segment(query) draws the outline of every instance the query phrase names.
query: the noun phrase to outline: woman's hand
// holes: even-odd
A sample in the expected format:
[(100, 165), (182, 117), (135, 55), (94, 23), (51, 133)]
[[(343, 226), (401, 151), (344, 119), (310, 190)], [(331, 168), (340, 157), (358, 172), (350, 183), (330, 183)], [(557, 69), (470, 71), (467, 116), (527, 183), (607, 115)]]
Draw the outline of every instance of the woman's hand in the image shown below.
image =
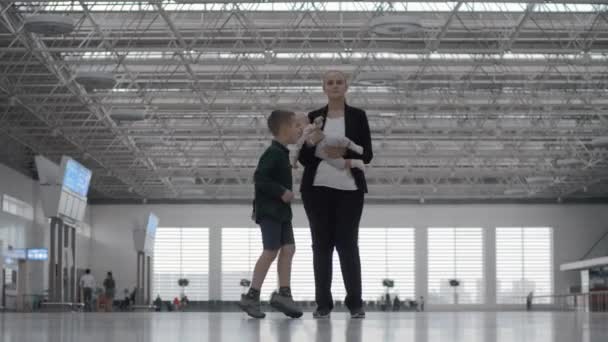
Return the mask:
[(323, 149), (328, 158), (333, 159), (338, 159), (343, 157), (346, 152), (346, 148), (345, 147), (327, 146)]
[(310, 134), (307, 140), (307, 143), (310, 145), (315, 145), (321, 141), (324, 137), (324, 136), (323, 132), (319, 129), (314, 129)]

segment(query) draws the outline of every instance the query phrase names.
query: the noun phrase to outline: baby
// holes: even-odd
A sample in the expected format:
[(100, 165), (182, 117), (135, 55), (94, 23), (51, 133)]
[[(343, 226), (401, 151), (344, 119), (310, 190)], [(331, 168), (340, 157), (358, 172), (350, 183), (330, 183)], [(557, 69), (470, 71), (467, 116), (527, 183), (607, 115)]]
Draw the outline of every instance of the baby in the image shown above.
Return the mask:
[[(346, 137), (327, 136), (323, 135), (323, 139), (316, 144), (315, 152), (315, 156), (322, 159), (335, 168), (342, 170), (346, 168), (346, 160), (342, 158), (335, 159), (329, 158), (324, 151), (325, 147), (344, 147), (359, 154), (363, 154), (363, 148)], [(296, 118), (299, 124), (304, 127), (303, 131), (301, 136), (296, 144), (296, 149), (293, 157), (292, 164), (293, 168), (297, 168), (299, 153), (304, 143), (310, 144), (307, 141), (315, 130), (320, 131), (323, 125), (324, 118), (320, 116), (316, 118), (312, 124), (309, 124), (309, 120), (306, 113), (297, 113)], [(364, 170), (364, 164), (362, 160), (358, 159), (349, 159), (351, 167)]]

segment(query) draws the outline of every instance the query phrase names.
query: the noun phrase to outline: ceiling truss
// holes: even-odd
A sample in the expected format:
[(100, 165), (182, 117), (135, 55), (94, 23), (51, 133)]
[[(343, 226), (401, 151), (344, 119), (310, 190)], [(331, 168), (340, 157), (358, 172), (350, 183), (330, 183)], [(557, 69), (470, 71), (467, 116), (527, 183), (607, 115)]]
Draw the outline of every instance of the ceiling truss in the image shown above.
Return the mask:
[[(546, 1), (362, 2), (329, 1), (325, 2), (121, 1), (75, 1), (53, 2), (0, 0), (0, 161), (34, 176), (33, 155), (42, 154), (56, 161), (66, 153), (93, 169), (93, 198), (101, 200), (149, 199), (154, 200), (240, 200), (252, 197), (252, 176), (258, 157), (270, 140), (264, 118), (276, 107), (306, 112), (324, 105), (319, 76), (327, 69), (344, 70), (350, 77), (349, 104), (366, 109), (372, 131), (375, 158), (366, 170), (372, 199), (455, 200), (555, 200), (607, 198), (608, 190), (608, 149), (593, 142), (608, 135), (608, 5), (600, 1)], [(24, 18), (41, 13), (63, 14), (72, 17), (76, 28), (70, 35), (46, 36), (26, 31)], [(370, 32), (369, 21), (378, 15), (410, 15), (422, 25), (423, 31), (405, 35), (383, 36)], [(78, 72), (111, 71), (117, 84), (108, 90), (89, 90), (74, 80)], [(145, 121), (123, 122), (111, 118), (113, 111), (144, 111)], [(358, 76), (368, 72), (392, 76), (373, 86), (357, 83)], [(298, 182), (301, 168), (293, 172)]]

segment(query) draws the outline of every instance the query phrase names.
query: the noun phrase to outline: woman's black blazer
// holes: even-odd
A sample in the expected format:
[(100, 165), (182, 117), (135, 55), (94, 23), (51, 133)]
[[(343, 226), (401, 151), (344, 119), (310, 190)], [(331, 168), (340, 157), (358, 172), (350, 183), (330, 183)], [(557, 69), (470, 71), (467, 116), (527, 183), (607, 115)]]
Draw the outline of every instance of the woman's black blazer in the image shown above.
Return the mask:
[[(358, 154), (350, 150), (346, 150), (345, 159), (361, 159), (365, 164), (369, 164), (373, 157), (370, 128), (365, 111), (345, 104), (345, 136), (350, 139), (358, 145), (363, 147), (363, 154)], [(321, 159), (315, 156), (315, 146), (309, 146), (305, 143), (300, 152), (298, 160), (305, 166), (300, 188), (301, 193), (312, 188), (317, 169)], [(351, 168), (351, 172), (354, 178), (358, 189), (367, 192), (367, 184), (364, 172), (357, 168)], [(328, 106), (313, 111), (308, 114), (309, 121), (312, 123), (315, 118), (319, 116), (324, 116), (323, 130), (327, 116)]]

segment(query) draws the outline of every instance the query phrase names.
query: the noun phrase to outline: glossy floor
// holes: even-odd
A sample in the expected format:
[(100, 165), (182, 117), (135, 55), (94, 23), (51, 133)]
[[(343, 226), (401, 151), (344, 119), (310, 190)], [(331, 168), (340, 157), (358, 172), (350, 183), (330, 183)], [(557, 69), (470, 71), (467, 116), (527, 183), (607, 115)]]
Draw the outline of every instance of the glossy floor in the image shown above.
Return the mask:
[(350, 320), (345, 313), (333, 312), (331, 320), (313, 320), (309, 312), (301, 319), (288, 319), (274, 312), (262, 320), (249, 319), (240, 313), (194, 313), (116, 313), (110, 314), (54, 313), (22, 314), (8, 313), (0, 314), (0, 342), (92, 342), (125, 341), (141, 342), (242, 341), (321, 342), (330, 341), (379, 342), (414, 341), (419, 342), (434, 341), (493, 342), (608, 342), (608, 314), (598, 314), (555, 312), (442, 312), (382, 314), (369, 312), (366, 320)]

